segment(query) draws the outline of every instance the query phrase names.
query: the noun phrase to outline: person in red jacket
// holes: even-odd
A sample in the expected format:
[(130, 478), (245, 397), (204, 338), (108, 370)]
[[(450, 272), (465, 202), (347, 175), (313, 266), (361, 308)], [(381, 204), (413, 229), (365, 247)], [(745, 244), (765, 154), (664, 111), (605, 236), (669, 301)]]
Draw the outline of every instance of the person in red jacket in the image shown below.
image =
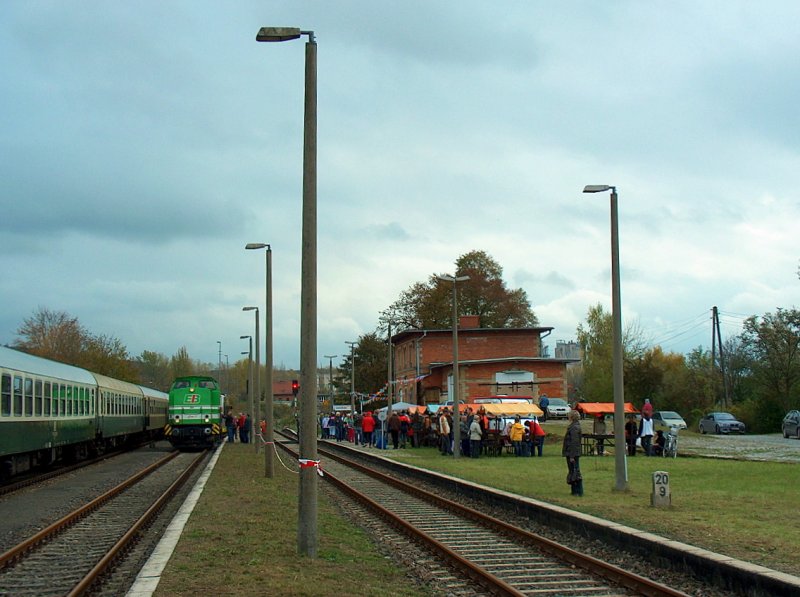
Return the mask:
[(372, 416), (372, 412), (367, 411), (363, 417), (362, 422), (362, 427), (363, 437), (362, 446), (373, 445), (373, 432), (375, 428), (375, 421)]
[(531, 449), (531, 456), (535, 456), (538, 451), (538, 457), (542, 457), (544, 439), (546, 434), (540, 425), (536, 417), (529, 421), (530, 435), (532, 444)]

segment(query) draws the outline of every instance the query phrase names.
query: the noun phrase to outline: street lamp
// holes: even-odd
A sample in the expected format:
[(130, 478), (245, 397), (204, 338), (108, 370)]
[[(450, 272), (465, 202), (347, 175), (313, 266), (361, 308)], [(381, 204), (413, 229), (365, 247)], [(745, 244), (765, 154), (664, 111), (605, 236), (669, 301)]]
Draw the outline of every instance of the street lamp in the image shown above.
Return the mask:
[(345, 344), (349, 345), (351, 350), (351, 390), (350, 394), (351, 400), (351, 411), (354, 416), (355, 414), (355, 387), (354, 383), (355, 365), (355, 361), (354, 348), (359, 344), (354, 341), (345, 341)]
[[(255, 350), (256, 358), (254, 382), (255, 388), (254, 392), (255, 400), (250, 402), (251, 415), (254, 417), (255, 424), (254, 428), (260, 428), (260, 354), (259, 307), (248, 306), (241, 309), (244, 311), (255, 311)], [(255, 452), (258, 453), (260, 448), (259, 441), (254, 441), (255, 447)], [(253, 430), (253, 437), (255, 438), (256, 434)]]
[(333, 408), (334, 402), (334, 388), (332, 374), (332, 359), (337, 357), (340, 355), (324, 355), (324, 358), (329, 358), (329, 381), (330, 391), (331, 405)]
[(249, 335), (241, 335), (240, 339), (249, 339), (249, 352), (243, 352), (240, 354), (248, 354), (248, 406), (252, 414), (253, 396), (253, 369), (252, 352), (253, 338)]
[(615, 448), (616, 491), (626, 491), (628, 482), (624, 430), (624, 392), (621, 311), (619, 252), (618, 209), (618, 196), (615, 186), (605, 185), (588, 185), (584, 187), (583, 193), (594, 193), (610, 191), (611, 233), (612, 289), (613, 366), (614, 422)]
[(253, 250), (265, 248), (266, 262), (266, 295), (265, 328), (265, 419), (266, 426), (265, 435), (265, 477), (274, 478), (274, 406), (273, 383), (273, 332), (272, 309), (272, 254), (271, 245), (264, 243), (248, 243), (244, 249)]
[(456, 277), (445, 274), (437, 276), (440, 280), (453, 283), (453, 311), (452, 316), (453, 350), (453, 371), (452, 375), (453, 399), (454, 414), (453, 419), (453, 457), (457, 459), (460, 455), (460, 419), (459, 386), (458, 349), (458, 337), (457, 332), (458, 326), (457, 303), (457, 283), (469, 280), (471, 278), (465, 275)]
[[(317, 340), (317, 225), (317, 46), (313, 31), (302, 31), (298, 28), (288, 27), (262, 27), (255, 38), (259, 42), (279, 42), (297, 39), (302, 35), (309, 36), (305, 48), (305, 84), (304, 117), (302, 229), (301, 290), (301, 359), (301, 405), (299, 437), (299, 448), (301, 463), (318, 463), (316, 426), (317, 404), (316, 398), (317, 386), (316, 356)], [(317, 512), (318, 486), (316, 466), (301, 466), (300, 477), (298, 519), (298, 552), (311, 557), (317, 557)]]
[(221, 379), (222, 375), (221, 371), (222, 363), (222, 346), (221, 341), (217, 340), (218, 348), (218, 377), (220, 378), (218, 381), (221, 385), (222, 381)]

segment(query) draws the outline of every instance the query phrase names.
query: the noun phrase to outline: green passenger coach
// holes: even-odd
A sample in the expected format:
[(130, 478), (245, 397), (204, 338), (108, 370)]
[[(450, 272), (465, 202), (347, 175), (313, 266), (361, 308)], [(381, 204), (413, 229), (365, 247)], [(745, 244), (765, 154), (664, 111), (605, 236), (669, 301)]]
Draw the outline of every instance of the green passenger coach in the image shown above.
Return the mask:
[(169, 393), (168, 419), (165, 428), (165, 435), (172, 445), (181, 449), (195, 449), (211, 447), (220, 442), (223, 437), (223, 398), (216, 380), (208, 376), (185, 376), (176, 378), (172, 383)]

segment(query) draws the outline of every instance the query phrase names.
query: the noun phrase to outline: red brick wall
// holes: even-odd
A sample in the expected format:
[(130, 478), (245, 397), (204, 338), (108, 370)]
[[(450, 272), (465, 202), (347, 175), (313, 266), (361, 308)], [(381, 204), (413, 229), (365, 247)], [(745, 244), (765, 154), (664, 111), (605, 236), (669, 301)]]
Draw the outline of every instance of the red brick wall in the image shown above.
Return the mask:
[[(451, 371), (451, 366), (436, 368), (431, 375), (430, 363), (451, 363), (453, 355), (452, 333), (448, 331), (436, 331), (411, 337), (395, 346), (394, 355), (395, 379), (412, 378), (417, 374), (416, 340), (419, 340), (419, 371), (421, 375), (429, 374), (415, 389), (414, 384), (405, 384), (403, 398), (407, 400), (416, 401), (417, 388), (426, 403), (439, 402), (439, 391), (446, 392), (447, 378)], [(516, 394), (537, 396), (544, 392), (551, 397), (566, 397), (565, 362), (543, 360), (533, 361), (486, 363), (459, 366), (459, 374), (462, 399), (495, 394), (497, 389), (490, 385), (494, 380), (495, 373), (515, 368), (533, 372), (535, 381), (545, 382), (532, 389), (523, 385)], [(525, 330), (508, 330), (490, 331), (477, 329), (460, 331), (458, 335), (459, 347), (459, 362), (503, 358), (524, 357), (539, 357), (539, 332)]]

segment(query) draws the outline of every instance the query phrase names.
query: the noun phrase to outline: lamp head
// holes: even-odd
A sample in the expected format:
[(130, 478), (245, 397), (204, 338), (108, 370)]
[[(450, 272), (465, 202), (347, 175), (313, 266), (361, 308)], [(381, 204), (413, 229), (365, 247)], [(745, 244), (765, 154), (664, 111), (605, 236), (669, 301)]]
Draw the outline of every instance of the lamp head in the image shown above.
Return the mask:
[(264, 243), (248, 243), (245, 247), (245, 249), (249, 250), (266, 248), (269, 249), (271, 245)]
[(263, 27), (259, 29), (256, 37), (256, 41), (261, 42), (279, 42), (297, 39), (301, 36), (301, 32), (300, 28), (290, 27)]
[(585, 185), (583, 192), (586, 193), (594, 193), (603, 192), (611, 190), (612, 191), (616, 191), (615, 186), (607, 185)]
[(250, 306), (243, 307), (242, 311), (250, 311), (254, 310), (258, 311), (258, 307), (251, 306)]
[(243, 335), (239, 337), (241, 338), (239, 339), (245, 339), (252, 338), (252, 336), (247, 335)]

